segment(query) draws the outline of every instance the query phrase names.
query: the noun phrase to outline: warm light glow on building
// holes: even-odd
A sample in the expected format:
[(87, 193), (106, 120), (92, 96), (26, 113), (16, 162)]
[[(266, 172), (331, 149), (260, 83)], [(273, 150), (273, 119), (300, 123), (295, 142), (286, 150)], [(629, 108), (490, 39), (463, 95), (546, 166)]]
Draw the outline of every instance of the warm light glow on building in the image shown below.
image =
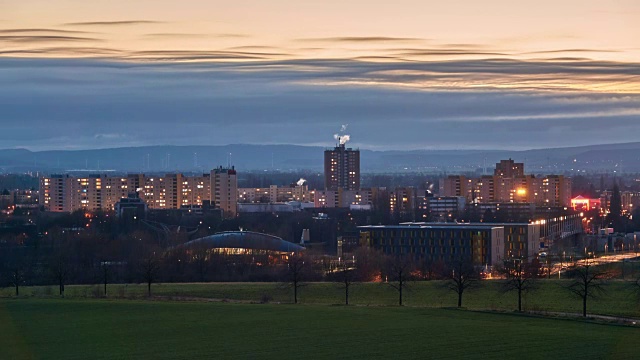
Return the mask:
[(592, 209), (597, 209), (601, 207), (601, 199), (592, 199), (584, 197), (580, 195), (571, 199), (571, 207), (575, 210), (583, 210), (588, 211)]

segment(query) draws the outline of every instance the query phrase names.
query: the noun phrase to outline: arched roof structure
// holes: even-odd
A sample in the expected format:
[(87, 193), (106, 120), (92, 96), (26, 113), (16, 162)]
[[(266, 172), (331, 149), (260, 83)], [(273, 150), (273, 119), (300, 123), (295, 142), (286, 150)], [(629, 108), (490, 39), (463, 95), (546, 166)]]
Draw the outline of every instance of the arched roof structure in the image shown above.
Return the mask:
[(298, 252), (305, 250), (305, 248), (297, 244), (292, 243), (275, 236), (256, 232), (246, 231), (230, 231), (226, 232), (222, 232), (190, 241), (179, 246), (180, 247), (195, 247), (202, 246), (206, 248), (231, 248), (257, 250), (269, 251), (285, 253)]

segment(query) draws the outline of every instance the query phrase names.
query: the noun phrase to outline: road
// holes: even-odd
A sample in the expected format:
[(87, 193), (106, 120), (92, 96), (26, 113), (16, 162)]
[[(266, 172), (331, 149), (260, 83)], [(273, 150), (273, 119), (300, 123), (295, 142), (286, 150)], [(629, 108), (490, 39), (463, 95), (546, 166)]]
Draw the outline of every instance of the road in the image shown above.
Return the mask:
[(609, 254), (596, 257), (578, 260), (574, 263), (568, 262), (563, 262), (551, 263), (551, 275), (557, 274), (561, 271), (565, 271), (575, 266), (579, 266), (587, 264), (592, 265), (601, 265), (609, 263), (615, 263), (624, 261), (627, 262), (636, 262), (640, 261), (640, 256), (633, 252), (623, 253)]

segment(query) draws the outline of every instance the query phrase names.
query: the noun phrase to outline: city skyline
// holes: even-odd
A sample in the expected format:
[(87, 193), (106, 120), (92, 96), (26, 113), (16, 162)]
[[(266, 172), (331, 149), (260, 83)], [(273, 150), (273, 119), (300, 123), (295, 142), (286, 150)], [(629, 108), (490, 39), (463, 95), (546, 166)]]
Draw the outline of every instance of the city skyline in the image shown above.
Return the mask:
[(0, 61), (3, 134), (0, 138), (5, 148), (52, 149), (76, 149), (154, 145), (289, 144), (333, 146), (332, 134), (347, 123), (353, 136), (352, 146), (368, 149), (524, 149), (635, 141), (640, 125), (640, 65), (636, 62), (640, 49), (636, 44), (640, 29), (634, 20), (640, 15), (640, 4), (629, 0), (608, 4), (595, 1), (538, 2), (534, 8), (503, 1), (459, 4), (413, 1), (396, 3), (330, 2), (298, 4), (285, 1), (268, 2), (201, 2), (141, 1), (131, 4), (119, 1), (82, 3), (68, 0), (52, 2), (18, 1), (4, 1), (0, 23)]

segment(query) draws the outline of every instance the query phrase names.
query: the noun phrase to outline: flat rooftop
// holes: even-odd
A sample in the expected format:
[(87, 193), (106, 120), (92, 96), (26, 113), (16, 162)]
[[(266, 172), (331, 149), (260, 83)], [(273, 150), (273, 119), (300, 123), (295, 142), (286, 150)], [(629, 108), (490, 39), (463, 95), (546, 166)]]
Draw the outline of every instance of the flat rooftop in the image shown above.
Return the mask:
[(359, 229), (397, 229), (401, 230), (412, 229), (441, 229), (445, 228), (458, 229), (462, 228), (467, 229), (480, 230), (484, 230), (496, 228), (502, 228), (505, 226), (498, 224), (463, 224), (466, 226), (460, 226), (461, 224), (457, 224), (453, 223), (449, 224), (445, 223), (441, 223), (444, 225), (432, 225), (429, 223), (425, 223), (425, 225), (416, 224), (410, 225), (374, 225), (358, 226)]

